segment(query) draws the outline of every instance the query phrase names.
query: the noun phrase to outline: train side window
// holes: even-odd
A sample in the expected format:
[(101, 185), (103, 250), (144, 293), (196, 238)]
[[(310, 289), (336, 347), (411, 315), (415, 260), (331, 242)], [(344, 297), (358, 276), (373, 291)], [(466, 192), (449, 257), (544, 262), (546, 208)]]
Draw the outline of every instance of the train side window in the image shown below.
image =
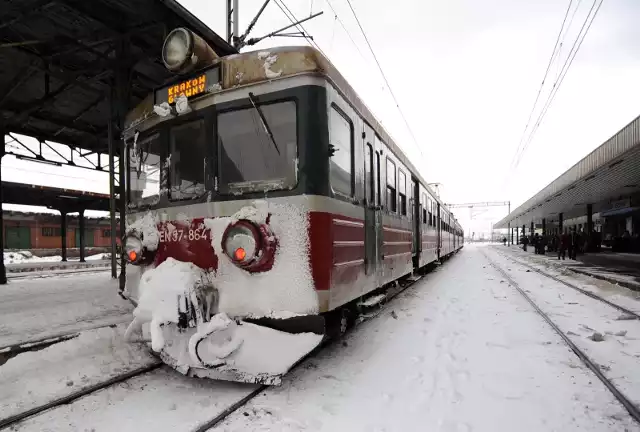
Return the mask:
[(346, 115), (339, 111), (337, 107), (332, 106), (330, 116), (329, 129), (330, 127), (330, 144), (333, 149), (333, 153), (330, 158), (330, 168), (331, 184), (334, 191), (347, 196), (353, 196), (354, 189), (353, 178), (353, 125)]
[(375, 201), (375, 187), (374, 183), (373, 160), (373, 149), (370, 143), (367, 143), (365, 149), (365, 168), (366, 190), (367, 204), (374, 205)]
[(382, 198), (381, 197), (381, 168), (380, 153), (376, 152), (376, 205), (380, 206)]
[(387, 185), (386, 190), (386, 203), (388, 211), (395, 213), (397, 212), (397, 198), (396, 175), (396, 168), (395, 164), (391, 159), (387, 158), (386, 161)]
[(423, 224), (427, 224), (428, 221), (427, 218), (428, 211), (427, 211), (429, 203), (428, 198), (427, 200), (426, 194), (422, 194), (422, 200), (423, 204), (422, 211), (422, 222)]
[(408, 215), (407, 214), (407, 210), (406, 187), (406, 176), (402, 170), (398, 170), (398, 180), (399, 202), (399, 206), (400, 210), (399, 213), (404, 216)]

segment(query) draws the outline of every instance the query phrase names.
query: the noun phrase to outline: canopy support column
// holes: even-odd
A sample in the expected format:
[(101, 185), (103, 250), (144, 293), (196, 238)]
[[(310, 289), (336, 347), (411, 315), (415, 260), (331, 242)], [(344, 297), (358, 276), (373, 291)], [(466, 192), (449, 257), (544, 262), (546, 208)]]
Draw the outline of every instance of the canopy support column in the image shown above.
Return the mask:
[(587, 241), (587, 247), (590, 252), (595, 250), (593, 243), (594, 238), (593, 237), (593, 208), (592, 204), (587, 204), (587, 225), (586, 229)]
[(60, 235), (61, 239), (61, 249), (62, 261), (65, 262), (67, 261), (67, 217), (66, 219), (67, 213), (63, 210), (59, 210), (61, 215), (60, 219), (61, 233)]
[(0, 149), (0, 284), (7, 284), (6, 270), (4, 262), (4, 240), (5, 234), (3, 219), (3, 213), (2, 204), (3, 200), (2, 191), (3, 187), (2, 186), (1, 176), (2, 166), (2, 159), (5, 153), (4, 136), (4, 132), (0, 130), (0, 135), (3, 139), (2, 147)]
[(559, 234), (562, 235), (564, 231), (563, 228), (563, 213), (559, 213), (559, 217), (558, 224)]
[(79, 232), (80, 239), (79, 243), (80, 249), (80, 262), (85, 262), (85, 246), (86, 242), (85, 237), (85, 226), (84, 209), (79, 211), (79, 228), (80, 234)]

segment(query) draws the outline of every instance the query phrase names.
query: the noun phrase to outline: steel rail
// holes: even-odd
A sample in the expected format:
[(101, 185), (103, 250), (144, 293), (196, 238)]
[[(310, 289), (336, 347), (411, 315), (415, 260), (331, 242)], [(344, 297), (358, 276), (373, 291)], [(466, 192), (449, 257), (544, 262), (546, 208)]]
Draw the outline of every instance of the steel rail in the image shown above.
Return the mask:
[(618, 304), (612, 302), (594, 293), (579, 287), (573, 284), (541, 270), (527, 263), (521, 262), (497, 250), (498, 254), (518, 265), (521, 265), (530, 269), (540, 274), (577, 291), (591, 298), (602, 302), (624, 313), (634, 317), (640, 320), (640, 315), (639, 313), (626, 308)]
[(159, 361), (152, 364), (138, 368), (121, 375), (116, 376), (107, 380), (81, 389), (70, 394), (53, 400), (47, 403), (28, 410), (0, 420), (0, 430), (14, 425), (28, 418), (42, 413), (45, 411), (64, 405), (68, 404), (76, 400), (118, 383), (154, 370), (160, 367), (163, 363)]
[(535, 302), (531, 298), (505, 270), (497, 264), (483, 251), (481, 251), (491, 266), (507, 280), (510, 285), (514, 287), (547, 323), (563, 340), (566, 344), (574, 353), (597, 377), (613, 395), (624, 407), (630, 415), (636, 422), (640, 423), (640, 409), (631, 401), (603, 374), (598, 366), (557, 326), (545, 312), (541, 310)]

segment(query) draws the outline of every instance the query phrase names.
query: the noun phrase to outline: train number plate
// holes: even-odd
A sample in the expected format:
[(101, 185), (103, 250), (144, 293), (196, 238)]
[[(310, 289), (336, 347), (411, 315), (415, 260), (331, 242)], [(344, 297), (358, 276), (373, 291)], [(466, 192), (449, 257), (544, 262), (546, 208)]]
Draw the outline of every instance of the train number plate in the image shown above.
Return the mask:
[(195, 229), (191, 228), (187, 229), (175, 228), (170, 230), (166, 228), (160, 231), (160, 242), (166, 243), (167, 242), (195, 241), (204, 240), (208, 240), (208, 232), (203, 228), (197, 228)]

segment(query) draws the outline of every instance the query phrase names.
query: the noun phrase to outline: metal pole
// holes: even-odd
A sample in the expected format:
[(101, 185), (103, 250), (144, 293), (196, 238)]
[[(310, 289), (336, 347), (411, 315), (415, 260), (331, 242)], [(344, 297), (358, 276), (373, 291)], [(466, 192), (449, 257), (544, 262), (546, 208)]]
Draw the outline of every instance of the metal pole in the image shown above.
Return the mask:
[(67, 261), (67, 214), (66, 210), (60, 209), (61, 217), (60, 215), (61, 227), (61, 249), (62, 261), (65, 262)]
[(2, 203), (3, 201), (2, 190), (3, 188), (1, 179), (2, 161), (5, 151), (4, 136), (4, 132), (1, 132), (0, 135), (3, 139), (2, 148), (0, 148), (0, 284), (7, 284), (6, 270), (4, 262), (4, 234), (5, 232), (4, 227)]
[(79, 214), (79, 235), (80, 257), (80, 262), (85, 262), (85, 247), (86, 243), (85, 234), (85, 227), (84, 208), (78, 212)]
[[(513, 232), (511, 228), (511, 224), (509, 220), (508, 226), (509, 242), (510, 247), (512, 244), (513, 246)], [(508, 201), (508, 214), (509, 216), (511, 212), (510, 207), (510, 201)]]
[(239, 0), (233, 0), (233, 33), (234, 47), (240, 35), (239, 28)]
[(226, 11), (226, 30), (227, 42), (231, 45), (233, 45), (232, 36), (232, 22), (233, 4), (233, 0), (227, 0)]
[(116, 221), (115, 214), (116, 210), (115, 191), (115, 172), (114, 149), (113, 113), (113, 100), (112, 96), (113, 88), (110, 88), (109, 97), (108, 138), (109, 160), (109, 178), (110, 200), (110, 227), (111, 259), (111, 275), (113, 279), (117, 278), (117, 258), (116, 229)]

